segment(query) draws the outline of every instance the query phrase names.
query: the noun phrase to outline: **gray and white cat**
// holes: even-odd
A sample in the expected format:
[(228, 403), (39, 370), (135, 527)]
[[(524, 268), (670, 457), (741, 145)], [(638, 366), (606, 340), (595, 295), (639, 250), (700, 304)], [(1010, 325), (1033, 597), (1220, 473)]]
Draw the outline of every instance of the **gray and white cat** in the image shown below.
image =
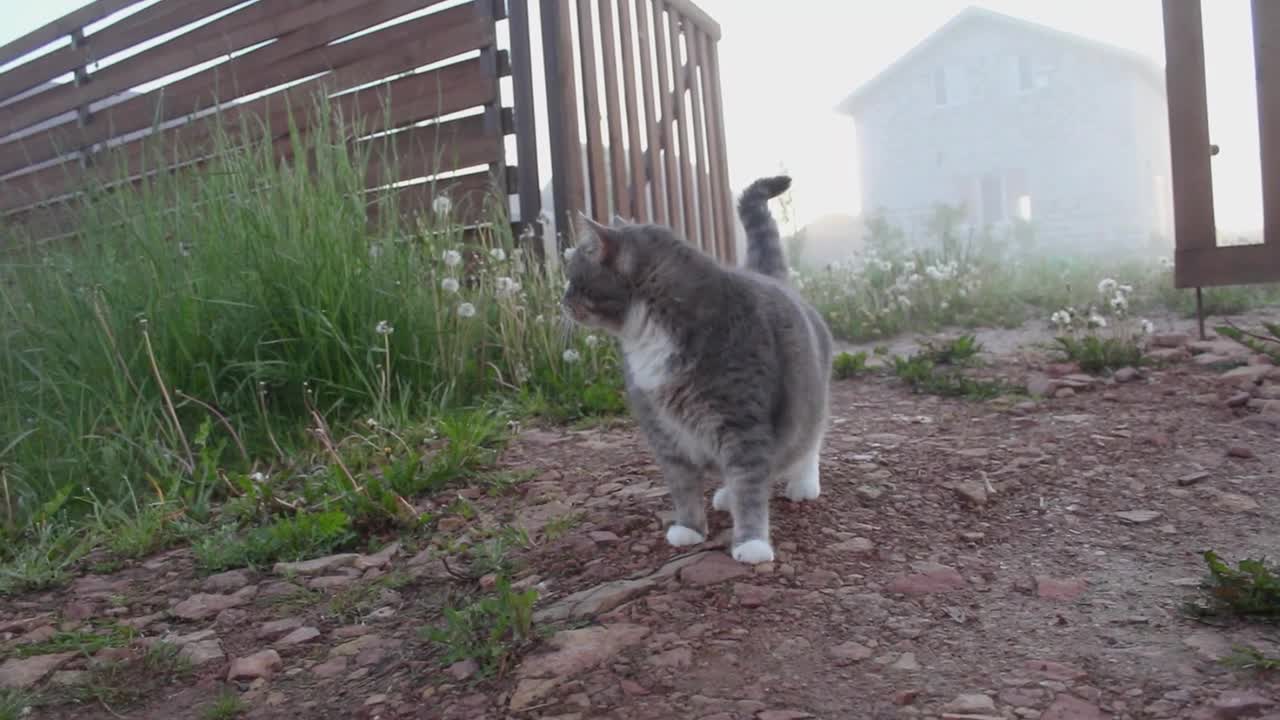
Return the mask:
[(675, 517), (665, 536), (673, 547), (703, 543), (707, 533), (703, 480), (708, 471), (719, 470), (725, 484), (713, 495), (713, 508), (731, 512), (733, 520), (732, 557), (753, 564), (773, 561), (768, 510), (773, 480), (785, 481), (785, 496), (793, 501), (814, 500), (820, 492), (819, 459), (827, 424), (833, 338), (822, 318), (789, 283), (778, 230), (767, 202), (791, 187), (789, 176), (758, 179), (740, 197), (737, 210), (746, 230), (748, 250), (745, 268), (727, 268), (661, 226), (615, 220), (609, 227), (586, 219), (584, 236), (567, 264), (568, 285), (561, 303), (577, 323), (605, 331), (620, 341), (629, 406), (661, 468), (674, 503)]

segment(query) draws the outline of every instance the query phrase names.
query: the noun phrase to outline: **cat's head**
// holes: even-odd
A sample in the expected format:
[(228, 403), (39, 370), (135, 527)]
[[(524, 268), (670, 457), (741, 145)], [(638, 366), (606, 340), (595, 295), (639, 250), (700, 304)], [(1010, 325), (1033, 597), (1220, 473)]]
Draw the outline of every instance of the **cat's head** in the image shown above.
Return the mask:
[(562, 299), (563, 308), (570, 318), (582, 325), (614, 334), (620, 333), (634, 298), (637, 279), (649, 267), (653, 254), (665, 244), (664, 230), (656, 226), (631, 223), (615, 216), (610, 225), (604, 225), (582, 216), (580, 220), (580, 239), (566, 263), (567, 286)]

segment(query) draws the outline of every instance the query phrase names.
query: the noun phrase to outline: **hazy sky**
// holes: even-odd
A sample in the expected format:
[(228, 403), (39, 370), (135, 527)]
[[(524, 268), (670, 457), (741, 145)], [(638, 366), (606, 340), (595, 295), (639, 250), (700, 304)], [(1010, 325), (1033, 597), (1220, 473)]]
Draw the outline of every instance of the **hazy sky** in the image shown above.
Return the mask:
[[(795, 176), (795, 209), (802, 223), (829, 212), (857, 213), (859, 197), (854, 130), (851, 119), (834, 112), (836, 103), (966, 6), (978, 5), (1140, 52), (1164, 65), (1160, 0), (913, 0), (896, 4), (878, 0), (696, 0), (722, 27), (721, 61), (731, 177), (735, 188), (784, 166)], [(1211, 134), (1223, 152), (1214, 162), (1215, 204), (1221, 228), (1261, 227), (1261, 193), (1248, 0), (1216, 0), (1204, 3)], [(0, 32), (0, 44), (85, 4), (82, 0), (44, 0), (38, 3), (9, 3)]]

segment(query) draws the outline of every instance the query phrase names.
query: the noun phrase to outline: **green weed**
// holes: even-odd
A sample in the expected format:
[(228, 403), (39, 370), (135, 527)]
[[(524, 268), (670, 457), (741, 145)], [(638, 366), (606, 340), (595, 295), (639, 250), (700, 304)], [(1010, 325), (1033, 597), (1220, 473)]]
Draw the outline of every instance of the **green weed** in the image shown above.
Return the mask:
[(213, 703), (203, 709), (201, 713), (202, 720), (233, 720), (248, 711), (248, 704), (236, 693), (230, 690), (224, 690)]
[(12, 650), (13, 654), (22, 657), (50, 654), (71, 651), (76, 651), (88, 656), (105, 647), (125, 647), (137, 637), (137, 632), (130, 627), (118, 625), (113, 625), (102, 631), (92, 628), (61, 632), (42, 642), (15, 646)]
[(833, 359), (833, 373), (835, 378), (841, 380), (850, 378), (867, 372), (867, 354), (863, 352), (854, 353), (840, 352)]
[(444, 627), (429, 627), (425, 631), (427, 639), (442, 649), (441, 663), (445, 665), (468, 659), (476, 661), (482, 676), (502, 675), (509, 669), (518, 652), (533, 640), (533, 607), (539, 597), (536, 588), (514, 593), (506, 576), (498, 576), (495, 593), (461, 608), (445, 608), (444, 613)]
[(259, 567), (278, 562), (291, 562), (327, 555), (352, 546), (358, 537), (352, 529), (351, 518), (343, 512), (335, 510), (281, 518), (270, 524), (241, 532), (233, 526), (220, 526), (195, 543), (193, 550), (198, 566), (205, 571), (213, 572), (240, 567)]
[(1206, 584), (1208, 603), (1193, 608), (1200, 615), (1221, 615), (1273, 621), (1280, 618), (1280, 576), (1263, 560), (1244, 559), (1233, 568), (1213, 551), (1206, 551), (1203, 555), (1209, 574)]
[(1067, 361), (1076, 362), (1084, 372), (1095, 374), (1127, 367), (1138, 367), (1144, 362), (1143, 348), (1131, 338), (1111, 337), (1100, 337), (1093, 334), (1081, 337), (1072, 337), (1064, 336), (1056, 338), (1057, 348)]

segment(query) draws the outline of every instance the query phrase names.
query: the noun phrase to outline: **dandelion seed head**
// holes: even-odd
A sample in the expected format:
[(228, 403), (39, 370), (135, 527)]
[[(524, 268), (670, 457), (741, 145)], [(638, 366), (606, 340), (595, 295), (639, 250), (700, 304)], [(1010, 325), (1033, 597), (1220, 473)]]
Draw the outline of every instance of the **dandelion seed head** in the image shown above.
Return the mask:
[(576, 363), (581, 359), (580, 353), (576, 350), (571, 348), (565, 350), (562, 355), (562, 357), (565, 363), (572, 364)]
[(446, 195), (440, 195), (435, 197), (432, 204), (433, 211), (439, 215), (443, 215), (449, 213), (452, 207), (452, 202)]
[(1119, 284), (1113, 278), (1105, 278), (1099, 282), (1097, 289), (1100, 294), (1109, 294), (1115, 291)]
[(585, 344), (590, 348), (596, 348), (600, 343), (600, 338), (595, 335), (590, 335), (585, 338)]
[(473, 318), (477, 313), (475, 306), (470, 303), (464, 302), (457, 307), (457, 315), (462, 318)]
[(446, 266), (451, 268), (456, 267), (462, 263), (462, 257), (461, 253), (455, 250), (446, 250), (443, 255), (443, 261)]
[(451, 277), (447, 277), (441, 280), (441, 287), (445, 292), (453, 294), (458, 292), (460, 288), (460, 284), (459, 281)]
[(394, 328), (387, 320), (380, 320), (375, 327), (377, 334), (385, 336), (394, 333)]
[(506, 253), (501, 247), (494, 247), (489, 252), (490, 257), (496, 262), (503, 262), (506, 258)]

